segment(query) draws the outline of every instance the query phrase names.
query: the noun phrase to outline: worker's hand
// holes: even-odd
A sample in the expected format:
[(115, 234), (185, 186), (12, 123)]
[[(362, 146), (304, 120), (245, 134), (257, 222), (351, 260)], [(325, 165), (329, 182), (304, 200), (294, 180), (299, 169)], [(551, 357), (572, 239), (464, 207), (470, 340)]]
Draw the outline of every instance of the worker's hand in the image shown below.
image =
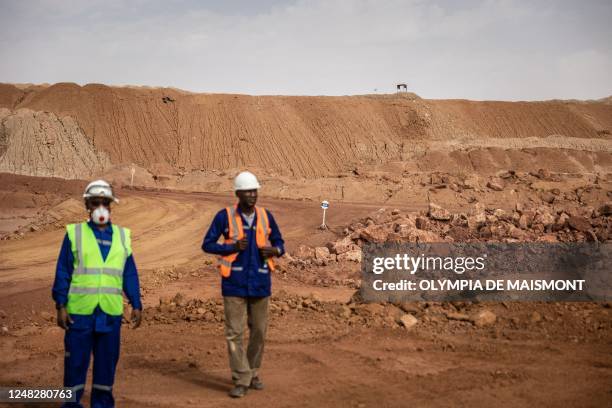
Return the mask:
[(132, 309), (131, 318), (131, 324), (132, 322), (131, 328), (134, 329), (138, 328), (141, 324), (142, 320), (142, 310), (140, 309)]
[(246, 238), (242, 238), (244, 239), (238, 240), (235, 244), (235, 250), (238, 252), (246, 250), (246, 249), (248, 245), (248, 241)]
[(267, 258), (280, 255), (280, 250), (276, 247), (271, 246), (268, 246), (260, 248), (260, 253), (262, 257)]
[(64, 307), (60, 307), (62, 308), (57, 309), (57, 322), (58, 326), (65, 330), (69, 330), (69, 325), (74, 323), (67, 311), (68, 310)]

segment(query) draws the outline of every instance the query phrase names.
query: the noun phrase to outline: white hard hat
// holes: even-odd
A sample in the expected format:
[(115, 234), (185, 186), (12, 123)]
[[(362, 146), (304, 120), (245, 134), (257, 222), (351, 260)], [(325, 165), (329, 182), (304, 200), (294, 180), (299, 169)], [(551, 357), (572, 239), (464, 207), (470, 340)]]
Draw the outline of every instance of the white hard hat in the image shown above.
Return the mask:
[(104, 180), (97, 180), (88, 184), (83, 195), (85, 199), (96, 197), (109, 198), (115, 202), (119, 201), (114, 195), (111, 187), (109, 183)]
[(238, 174), (234, 180), (234, 191), (259, 189), (260, 185), (255, 175), (247, 171), (245, 171)]

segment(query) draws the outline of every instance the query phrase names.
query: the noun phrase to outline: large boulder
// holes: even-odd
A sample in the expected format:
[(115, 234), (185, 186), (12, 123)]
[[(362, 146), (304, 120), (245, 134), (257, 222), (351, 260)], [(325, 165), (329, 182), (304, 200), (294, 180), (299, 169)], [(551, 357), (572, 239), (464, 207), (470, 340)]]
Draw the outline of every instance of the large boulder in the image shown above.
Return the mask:
[(604, 216), (608, 216), (612, 215), (612, 202), (608, 202), (600, 206), (598, 210), (600, 214)]
[(429, 221), (427, 218), (419, 216), (415, 220), (415, 227), (422, 230), (427, 230), (429, 227)]
[(490, 225), (490, 229), (492, 237), (499, 240), (507, 236), (508, 236), (508, 228), (506, 224), (500, 223), (496, 223), (492, 225)]
[(395, 229), (395, 233), (399, 235), (402, 239), (405, 239), (409, 237), (409, 236), (415, 228), (414, 226), (407, 224), (398, 224)]
[(429, 205), (429, 209), (428, 213), (429, 217), (435, 220), (444, 221), (449, 221), (451, 218), (451, 213), (445, 209), (434, 203), (430, 203)]
[(295, 257), (302, 259), (306, 259), (315, 257), (315, 253), (314, 249), (308, 246), (304, 245), (300, 245), (296, 250), (294, 254)]
[(555, 227), (558, 229), (564, 229), (567, 224), (568, 219), (570, 218), (569, 215), (564, 212), (562, 212), (558, 217), (555, 222)]
[(478, 215), (472, 215), (468, 216), (467, 220), (468, 228), (473, 231), (475, 231), (486, 224), (486, 217), (483, 213)]
[(418, 323), (418, 319), (412, 315), (410, 314), (404, 314), (404, 315), (400, 317), (398, 323), (399, 323), (407, 329), (411, 329), (413, 327)]
[(508, 227), (507, 234), (512, 238), (521, 240), (525, 238), (526, 234), (526, 232), (521, 229), (514, 226), (515, 225), (511, 225)]
[(478, 327), (482, 327), (494, 324), (496, 321), (496, 315), (490, 311), (485, 309), (478, 312), (471, 316), (470, 320), (474, 325)]
[(389, 231), (386, 226), (380, 225), (373, 225), (375, 224), (369, 226), (362, 230), (360, 234), (360, 238), (368, 242), (381, 243), (386, 242)]
[(546, 191), (548, 192), (542, 192), (541, 197), (542, 201), (546, 203), (551, 204), (555, 201), (556, 197), (554, 193)]
[(468, 219), (467, 215), (462, 213), (457, 213), (459, 214), (453, 214), (451, 221), (451, 225), (457, 227), (467, 227), (468, 225)]
[(447, 318), (447, 319), (451, 320), (466, 321), (470, 321), (470, 317), (467, 314), (458, 312), (446, 312), (445, 314)]
[(485, 207), (482, 203), (478, 202), (472, 206), (468, 214), (467, 221), (468, 228), (473, 231), (476, 231), (486, 223), (486, 216)]
[(496, 209), (495, 209), (493, 214), (497, 219), (505, 221), (510, 221), (512, 218), (512, 214), (509, 213), (502, 209), (498, 209), (500, 208)]
[(568, 218), (567, 222), (569, 226), (576, 231), (585, 232), (591, 229), (591, 225), (589, 221), (586, 217), (580, 216), (572, 216)]
[(493, 178), (487, 183), (487, 187), (495, 191), (500, 191), (504, 190), (504, 181), (498, 178)]
[(449, 229), (448, 234), (450, 236), (457, 242), (462, 242), (467, 241), (470, 237), (470, 233), (468, 229), (468, 228), (457, 226), (456, 226)]
[(362, 250), (358, 247), (356, 247), (356, 248), (343, 253), (337, 255), (337, 261), (340, 262), (346, 261), (351, 262), (357, 262), (357, 263), (361, 262), (362, 254)]
[(523, 214), (519, 216), (518, 223), (517, 223), (519, 228), (523, 230), (525, 230), (529, 228), (531, 224), (531, 222), (525, 214)]
[(542, 207), (540, 208), (539, 208), (533, 220), (532, 224), (539, 224), (545, 227), (546, 228), (552, 226), (555, 222), (555, 218), (546, 207)]
[(382, 224), (391, 221), (393, 215), (391, 211), (386, 211), (388, 210), (384, 208), (380, 208), (380, 209), (370, 215), (368, 218), (373, 221), (374, 224)]
[(331, 256), (329, 249), (326, 247), (316, 247), (314, 250), (316, 260), (317, 259), (319, 259), (325, 261), (329, 260)]
[(327, 244), (327, 247), (332, 254), (342, 254), (354, 249), (357, 247), (349, 236), (348, 236), (338, 241), (332, 242)]
[(596, 236), (599, 241), (604, 242), (608, 240), (610, 236), (610, 231), (609, 233), (608, 228), (599, 228), (596, 232)]

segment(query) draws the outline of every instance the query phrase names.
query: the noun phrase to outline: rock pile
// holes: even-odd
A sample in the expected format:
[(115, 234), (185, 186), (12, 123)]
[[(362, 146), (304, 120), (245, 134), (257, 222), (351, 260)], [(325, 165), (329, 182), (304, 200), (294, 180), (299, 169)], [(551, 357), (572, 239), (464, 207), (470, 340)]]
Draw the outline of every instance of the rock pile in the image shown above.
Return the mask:
[(604, 242), (612, 238), (612, 203), (606, 203), (595, 209), (591, 207), (566, 207), (547, 205), (517, 204), (513, 212), (497, 208), (487, 208), (481, 203), (475, 203), (468, 213), (453, 213), (432, 202), (427, 211), (415, 214), (403, 214), (399, 209), (389, 210), (382, 208), (372, 214), (349, 225), (344, 230), (344, 237), (323, 247), (312, 248), (301, 245), (293, 255), (297, 262), (307, 262), (322, 266), (335, 262), (361, 262), (361, 248), (364, 243), (405, 242), (575, 242), (593, 241)]
[[(496, 315), (490, 310), (477, 307), (471, 304), (460, 304), (430, 302), (380, 303), (362, 303), (357, 292), (347, 303), (335, 301), (325, 301), (317, 292), (304, 296), (289, 294), (281, 290), (272, 296), (269, 309), (272, 319), (281, 319), (286, 316), (292, 317), (296, 312), (305, 318), (324, 321), (334, 321), (341, 325), (372, 327), (402, 328), (407, 330), (424, 325), (438, 324), (448, 321), (466, 322), (467, 327), (484, 327), (492, 325), (496, 322)], [(162, 297), (155, 311), (147, 313), (148, 320), (158, 323), (174, 323), (180, 321), (210, 323), (221, 323), (224, 319), (222, 299), (188, 299), (181, 292), (172, 297)]]
[(187, 299), (184, 294), (179, 292), (173, 297), (161, 297), (155, 313), (151, 316), (152, 320), (163, 323), (168, 323), (179, 320), (192, 321), (196, 321), (219, 322), (223, 321), (223, 308), (221, 299), (216, 300), (210, 299), (205, 300), (199, 299)]

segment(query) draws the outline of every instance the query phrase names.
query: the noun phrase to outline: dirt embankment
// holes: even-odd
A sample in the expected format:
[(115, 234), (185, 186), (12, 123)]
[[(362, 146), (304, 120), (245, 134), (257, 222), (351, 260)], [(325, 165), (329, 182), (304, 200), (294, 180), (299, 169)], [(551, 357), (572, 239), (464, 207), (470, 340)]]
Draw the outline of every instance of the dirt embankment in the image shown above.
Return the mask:
[(66, 116), (61, 118), (52, 113), (32, 111), (28, 109), (20, 109), (16, 111), (0, 108), (0, 172), (7, 172), (17, 174), (75, 179), (102, 172), (112, 164), (106, 153), (96, 150), (92, 143), (86, 136), (72, 117)]
[[(63, 161), (85, 161), (108, 154), (111, 163), (100, 159), (95, 164), (104, 166), (102, 173), (118, 174), (127, 181), (129, 172), (127, 165), (134, 163), (149, 185), (199, 185), (205, 180), (223, 184), (223, 172), (232, 173), (241, 168), (249, 168), (263, 175), (290, 177), (293, 184), (305, 179), (318, 179), (376, 171), (397, 174), (397, 169), (418, 172), (440, 171), (489, 173), (507, 169), (532, 171), (534, 165), (564, 172), (609, 172), (612, 167), (612, 105), (602, 102), (504, 102), (453, 100), (423, 100), (412, 94), (333, 97), (305, 97), (193, 94), (173, 89), (116, 87), (91, 84), (82, 87), (72, 83), (62, 83), (49, 86), (17, 87), (10, 85), (0, 85), (0, 106), (11, 110), (13, 115), (26, 115), (21, 109), (49, 112), (50, 117), (33, 118), (43, 122), (73, 118), (80, 131), (90, 143), (84, 150), (63, 149), (59, 154)], [(4, 130), (4, 151), (19, 145), (20, 135)], [(20, 149), (23, 163), (35, 162), (37, 148)], [(8, 171), (34, 175), (42, 173), (38, 167), (27, 168), (14, 165)], [(49, 175), (73, 178), (62, 168)], [(32, 144), (41, 144), (36, 134), (27, 133)], [(77, 168), (79, 174), (95, 171), (91, 168)]]

